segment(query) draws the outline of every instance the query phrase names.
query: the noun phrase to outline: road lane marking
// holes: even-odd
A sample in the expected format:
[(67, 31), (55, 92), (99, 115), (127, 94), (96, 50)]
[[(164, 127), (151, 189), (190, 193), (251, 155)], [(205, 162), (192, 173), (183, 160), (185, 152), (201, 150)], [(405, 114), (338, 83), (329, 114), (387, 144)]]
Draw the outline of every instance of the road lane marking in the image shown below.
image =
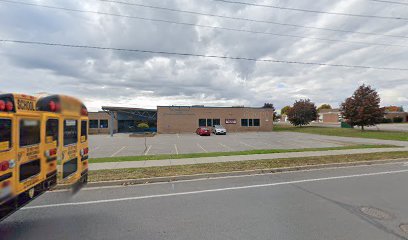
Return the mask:
[(144, 154), (145, 155), (147, 155), (150, 150), (152, 146), (153, 145), (149, 145), (147, 149)]
[(255, 149), (256, 147), (248, 144), (240, 141), (239, 143), (243, 145), (246, 145), (247, 146)]
[(395, 171), (388, 171), (371, 173), (361, 174), (347, 175), (331, 177), (309, 179), (280, 182), (264, 184), (241, 186), (237, 187), (233, 187), (213, 189), (194, 191), (174, 193), (152, 195), (132, 197), (112, 199), (90, 201), (80, 202), (60, 203), (56, 204), (43, 205), (24, 207), (21, 210), (39, 209), (56, 207), (73, 206), (87, 205), (105, 203), (110, 203), (127, 201), (158, 198), (176, 196), (192, 195), (204, 193), (221, 192), (227, 191), (249, 189), (267, 187), (286, 185), (303, 183), (316, 182), (331, 180), (345, 179), (362, 177), (369, 176), (375, 176), (391, 174), (404, 173), (408, 172), (408, 170), (399, 170)]
[(197, 145), (197, 146), (201, 148), (204, 152), (209, 152), (207, 150), (202, 147), (198, 142)]
[(110, 157), (114, 157), (115, 156), (125, 148), (127, 147), (125, 146), (121, 148), (110, 156)]
[(176, 144), (174, 144), (175, 149), (177, 156), (179, 154), (178, 149)]
[(227, 149), (231, 151), (234, 150), (232, 148), (221, 143), (218, 143), (218, 144)]
[[(255, 174), (228, 176), (210, 177), (206, 176), (202, 178), (194, 179), (181, 180), (177, 180), (177, 183), (191, 182), (204, 181), (208, 181), (224, 179), (239, 178), (244, 178), (261, 176), (270, 175), (291, 174), (295, 174), (301, 172), (310, 172), (330, 170), (344, 169), (355, 168), (361, 168), (374, 167), (386, 165), (401, 165), (401, 162), (393, 162), (389, 163), (377, 163), (366, 165), (339, 166), (331, 167), (324, 167), (324, 164), (322, 168), (307, 169), (292, 171), (274, 172)], [(127, 185), (102, 186), (100, 187), (87, 187), (80, 190), (82, 191), (86, 191), (103, 189), (110, 188), (136, 187), (142, 187), (152, 185), (169, 184), (169, 182), (156, 182), (152, 183), (148, 183), (148, 185), (143, 184)], [(72, 190), (62, 189), (60, 190), (54, 190), (45, 192), (45, 194), (63, 192), (71, 191)], [(363, 162), (350, 162), (351, 164), (356, 163), (365, 163)], [(115, 180), (118, 182), (123, 182), (123, 180)], [(108, 181), (111, 182), (116, 182), (114, 181)], [(305, 167), (304, 165), (300, 167)], [(328, 164), (331, 165), (333, 164)]]

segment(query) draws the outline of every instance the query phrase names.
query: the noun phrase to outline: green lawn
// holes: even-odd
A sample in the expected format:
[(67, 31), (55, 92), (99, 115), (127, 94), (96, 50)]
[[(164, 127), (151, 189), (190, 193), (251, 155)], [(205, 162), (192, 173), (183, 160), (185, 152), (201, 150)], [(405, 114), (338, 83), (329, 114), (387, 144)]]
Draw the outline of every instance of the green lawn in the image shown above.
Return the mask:
[(408, 152), (385, 152), (381, 153), (358, 154), (346, 155), (329, 156), (313, 157), (308, 157), (281, 159), (231, 162), (203, 164), (181, 165), (177, 166), (153, 167), (126, 169), (103, 170), (91, 171), (89, 173), (89, 181), (92, 182), (117, 180), (162, 177), (211, 173), (227, 172), (251, 170), (291, 167), (322, 164), (339, 163), (366, 161), (390, 159), (408, 158)]
[(398, 147), (391, 145), (354, 145), (338, 147), (322, 148), (314, 148), (292, 149), (278, 149), (256, 150), (239, 151), (225, 152), (216, 152), (202, 153), (180, 154), (168, 154), (140, 156), (111, 157), (101, 158), (91, 158), (88, 163), (118, 162), (127, 161), (136, 161), (153, 160), (172, 159), (193, 158), (208, 157), (227, 156), (244, 155), (261, 154), (280, 153), (299, 152), (318, 151), (341, 150), (356, 149), (379, 148), (385, 148)]
[(307, 126), (301, 127), (294, 127), (291, 125), (275, 125), (274, 131), (285, 131), (306, 133), (315, 134), (334, 136), (348, 137), (367, 138), (374, 139), (389, 140), (408, 141), (408, 132), (386, 131), (367, 130), (363, 131), (356, 129), (339, 128), (325, 127)]

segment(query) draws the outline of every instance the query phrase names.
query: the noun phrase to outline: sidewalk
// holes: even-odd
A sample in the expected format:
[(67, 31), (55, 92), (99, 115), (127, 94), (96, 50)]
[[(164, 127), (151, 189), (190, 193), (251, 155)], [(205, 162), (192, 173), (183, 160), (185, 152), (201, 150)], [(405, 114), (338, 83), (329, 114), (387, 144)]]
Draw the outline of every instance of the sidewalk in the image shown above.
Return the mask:
[(265, 154), (242, 155), (230, 156), (209, 157), (197, 158), (173, 159), (159, 160), (137, 161), (116, 162), (98, 163), (89, 164), (89, 169), (92, 170), (119, 169), (130, 168), (137, 168), (150, 167), (165, 166), (186, 165), (191, 164), (214, 163), (221, 162), (242, 161), (255, 160), (272, 159), (285, 158), (308, 157), (328, 156), (367, 153), (392, 152), (404, 151), (408, 151), (408, 146), (403, 148), (377, 148), (363, 149), (341, 150), (320, 151), (304, 152), (281, 153)]

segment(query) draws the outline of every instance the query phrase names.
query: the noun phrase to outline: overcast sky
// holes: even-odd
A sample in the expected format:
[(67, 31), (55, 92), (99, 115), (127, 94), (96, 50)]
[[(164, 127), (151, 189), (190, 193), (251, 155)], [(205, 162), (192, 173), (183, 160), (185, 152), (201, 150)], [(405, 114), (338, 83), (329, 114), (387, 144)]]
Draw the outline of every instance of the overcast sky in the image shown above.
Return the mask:
[[(99, 110), (102, 105), (154, 108), (158, 105), (184, 105), (201, 104), (215, 106), (243, 105), (248, 106), (262, 106), (264, 102), (272, 102), (278, 109), (300, 98), (309, 98), (317, 104), (328, 103), (336, 107), (361, 84), (370, 84), (379, 91), (383, 105), (408, 106), (408, 71), (393, 71), (244, 61), (123, 52), (108, 50), (80, 49), (7, 43), (0, 43), (0, 91), (33, 94), (43, 92), (73, 95), (83, 100), (91, 111)], [(296, 61), (381, 67), (408, 68), (408, 47), (385, 46), (305, 39), (203, 28), (86, 13), (80, 13), (0, 2), (0, 39), (8, 39), (148, 50)], [(209, 0), (117, 0), (128, 2), (222, 15), (317, 27), (403, 36), (404, 38), (338, 32), (274, 25), (167, 11), (93, 0), (86, 1), (74, 0), (24, 0), (24, 2), (83, 10), (95, 11), (205, 25), (302, 36), (313, 38), (326, 38), (357, 42), (408, 45), (408, 21), (372, 18), (363, 18), (301, 12), (225, 3)], [(323, 11), (408, 18), (408, 5), (395, 5), (366, 0), (270, 0), (258, 1), (240, 0), (248, 2), (286, 7)]]

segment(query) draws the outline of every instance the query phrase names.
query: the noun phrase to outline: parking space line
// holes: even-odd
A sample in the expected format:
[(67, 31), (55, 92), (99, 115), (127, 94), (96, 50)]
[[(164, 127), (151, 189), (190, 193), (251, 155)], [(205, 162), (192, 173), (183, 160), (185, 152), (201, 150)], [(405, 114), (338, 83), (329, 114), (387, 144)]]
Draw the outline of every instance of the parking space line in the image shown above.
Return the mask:
[(207, 150), (202, 147), (198, 142), (197, 145), (197, 146), (201, 148), (204, 152), (209, 152)]
[(153, 145), (149, 145), (147, 149), (144, 154), (145, 155), (147, 155), (150, 150), (152, 146)]
[(229, 150), (234, 150), (232, 148), (221, 143), (217, 143), (223, 147), (228, 149)]
[(116, 155), (124, 149), (127, 147), (125, 146), (124, 146), (121, 148), (110, 156), (110, 157), (114, 157)]
[(177, 156), (179, 154), (178, 149), (176, 144), (174, 144), (175, 149)]
[(98, 146), (94, 148), (89, 151), (94, 151), (100, 148), (100, 146)]
[(240, 141), (239, 143), (243, 145), (245, 145), (254, 149), (256, 149), (256, 147), (248, 144)]

